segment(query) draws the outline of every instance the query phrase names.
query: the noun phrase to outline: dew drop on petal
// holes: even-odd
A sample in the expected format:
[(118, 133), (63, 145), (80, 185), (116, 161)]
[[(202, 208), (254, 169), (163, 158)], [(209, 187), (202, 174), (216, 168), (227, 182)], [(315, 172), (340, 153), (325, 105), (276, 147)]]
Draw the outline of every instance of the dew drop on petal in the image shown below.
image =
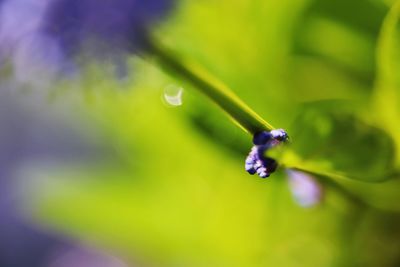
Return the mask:
[(322, 197), (322, 190), (321, 186), (316, 179), (316, 178), (311, 175), (307, 174), (303, 172), (290, 169), (287, 172), (289, 179), (289, 187), (292, 194), (295, 200), (300, 206), (305, 207), (310, 207), (314, 206), (320, 202)]
[(174, 84), (170, 84), (164, 88), (164, 95), (163, 93), (164, 99), (168, 105), (173, 106), (181, 106), (183, 103), (182, 97), (183, 95), (184, 89), (181, 87)]

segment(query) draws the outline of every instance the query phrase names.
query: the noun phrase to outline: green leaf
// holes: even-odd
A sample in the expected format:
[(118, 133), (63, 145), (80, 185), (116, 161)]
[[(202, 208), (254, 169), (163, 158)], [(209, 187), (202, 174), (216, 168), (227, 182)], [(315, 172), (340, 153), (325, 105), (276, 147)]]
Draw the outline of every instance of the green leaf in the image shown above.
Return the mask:
[(377, 78), (374, 99), (374, 105), (377, 123), (388, 131), (393, 137), (395, 141), (397, 150), (396, 155), (396, 165), (400, 167), (400, 132), (398, 126), (400, 119), (400, 25), (399, 21), (400, 17), (400, 1), (396, 1), (384, 21), (381, 32), (377, 52), (378, 76)]
[(400, 176), (398, 173), (397, 175), (393, 175), (393, 179), (380, 183), (366, 183), (358, 181), (346, 179), (336, 179), (335, 182), (340, 186), (353, 195), (357, 197), (367, 204), (379, 209), (394, 212), (400, 212), (400, 196), (399, 192), (400, 184)]
[(390, 179), (395, 171), (393, 159), (394, 158), (395, 148), (393, 140), (386, 132), (381, 129), (368, 124), (355, 116), (350, 107), (345, 103), (338, 101), (323, 101), (307, 105), (300, 113), (291, 131), (292, 143), (290, 152), (283, 156), (283, 164), (289, 167), (294, 167), (314, 173), (328, 176), (334, 179), (343, 178), (347, 178), (369, 182), (376, 182)]

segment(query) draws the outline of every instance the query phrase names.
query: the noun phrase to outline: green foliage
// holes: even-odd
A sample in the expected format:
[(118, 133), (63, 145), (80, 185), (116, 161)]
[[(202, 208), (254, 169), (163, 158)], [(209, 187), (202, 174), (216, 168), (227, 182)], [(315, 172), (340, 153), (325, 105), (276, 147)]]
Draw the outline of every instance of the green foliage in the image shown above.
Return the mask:
[[(307, 170), (306, 166), (312, 171), (330, 173), (337, 173), (349, 178), (369, 182), (386, 180), (392, 178), (393, 171), (395, 170), (393, 161), (395, 154), (394, 143), (392, 139), (385, 131), (367, 124), (358, 118), (352, 113), (344, 111), (346, 105), (337, 101), (327, 102), (326, 101), (307, 105), (302, 109), (291, 132), (293, 137), (292, 148), (296, 153), (301, 162), (293, 166)], [(291, 166), (289, 161), (285, 165)]]
[[(248, 176), (243, 169), (245, 153), (251, 146), (251, 139), (191, 87), (196, 85), (185, 84), (184, 106), (174, 109), (163, 105), (160, 99), (163, 87), (172, 82), (182, 85), (182, 73), (167, 75), (138, 59), (132, 59), (134, 81), (128, 81), (123, 85), (96, 71), (88, 71), (83, 81), (90, 103), (77, 112), (89, 114), (110, 148), (110, 159), (98, 166), (81, 171), (48, 172), (31, 170), (38, 177), (62, 177), (57, 181), (43, 180), (43, 187), (36, 197), (37, 216), (58, 228), (101, 246), (116, 248), (134, 260), (157, 266), (392, 266), (398, 265), (400, 194), (397, 172), (400, 166), (399, 106), (399, 4), (394, 5), (378, 32), (388, 8), (379, 1), (355, 1), (350, 7), (362, 7), (362, 16), (348, 9), (348, 1), (264, 0), (208, 1), (184, 1), (170, 20), (157, 34), (166, 43), (185, 58), (197, 62), (233, 89), (235, 93), (274, 126), (287, 129), (293, 143), (277, 157), (282, 164), (314, 174), (324, 187), (325, 199), (320, 205), (310, 209), (299, 208), (292, 200), (283, 170), (266, 181)], [(378, 33), (378, 71), (374, 60)], [(373, 84), (376, 71), (378, 76), (375, 88)]]
[[(118, 249), (124, 257), (156, 266), (261, 266), (267, 265), (290, 266), (324, 266), (334, 264), (344, 238), (338, 232), (348, 227), (340, 225), (344, 216), (352, 216), (353, 204), (348, 205), (346, 198), (335, 191), (327, 192), (325, 204), (308, 210), (297, 206), (292, 199), (283, 173), (278, 173), (268, 181), (251, 177), (243, 170), (243, 159), (234, 157), (207, 139), (180, 116), (183, 110), (165, 107), (159, 100), (160, 90), (153, 90), (165, 82), (165, 78), (153, 69), (142, 65), (148, 74), (135, 83), (139, 89), (117, 93), (112, 87), (98, 95), (92, 105), (93, 121), (106, 128), (105, 136), (108, 144), (114, 147), (113, 160), (83, 171), (59, 170), (52, 172), (40, 170), (30, 170), (31, 174), (40, 178), (42, 187), (36, 203), (40, 203), (38, 214), (58, 229), (102, 247)], [(101, 84), (113, 87), (112, 83), (98, 79), (91, 86), (96, 87)], [(296, 225), (291, 224), (296, 217)]]
[(378, 78), (376, 84), (375, 92), (374, 96), (375, 100), (374, 107), (377, 114), (375, 117), (378, 121), (378, 124), (385, 128), (395, 138), (397, 146), (397, 153), (396, 160), (397, 166), (400, 166), (400, 132), (398, 128), (398, 124), (400, 120), (400, 78), (399, 74), (400, 66), (400, 53), (399, 49), (400, 43), (400, 3), (398, 0), (393, 6), (386, 18), (383, 24), (380, 36), (377, 53), (378, 71)]

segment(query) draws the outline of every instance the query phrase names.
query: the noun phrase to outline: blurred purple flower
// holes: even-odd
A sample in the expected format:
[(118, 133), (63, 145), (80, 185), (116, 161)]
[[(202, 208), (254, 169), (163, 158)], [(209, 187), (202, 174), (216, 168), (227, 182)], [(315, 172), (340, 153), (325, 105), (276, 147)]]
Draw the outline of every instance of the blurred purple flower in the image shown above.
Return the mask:
[(124, 57), (129, 53), (135, 52), (146, 49), (146, 37), (150, 26), (167, 14), (173, 5), (174, 0), (35, 0), (0, 0), (0, 69), (7, 62), (11, 63), (15, 80), (24, 84), (31, 83), (36, 84), (40, 81), (50, 81), (57, 74), (66, 74), (74, 76), (79, 71), (75, 60), (77, 56), (84, 54), (86, 59), (100, 59), (107, 62), (117, 63), (119, 71), (124, 69), (125, 62)]
[(289, 169), (286, 171), (289, 177), (289, 186), (295, 200), (300, 206), (306, 207), (310, 207), (314, 206), (320, 202), (322, 198), (322, 190), (321, 186), (314, 177), (310, 175), (303, 172), (291, 169)]
[[(56, 40), (67, 54), (70, 55), (85, 49), (85, 45), (90, 45), (91, 52), (98, 56), (109, 53), (113, 54), (119, 51), (132, 51), (138, 48), (145, 48), (146, 32), (151, 25), (162, 17), (171, 9), (173, 0), (63, 0), (53, 0), (48, 7), (43, 22), (43, 32)], [(92, 41), (95, 45), (91, 46)]]

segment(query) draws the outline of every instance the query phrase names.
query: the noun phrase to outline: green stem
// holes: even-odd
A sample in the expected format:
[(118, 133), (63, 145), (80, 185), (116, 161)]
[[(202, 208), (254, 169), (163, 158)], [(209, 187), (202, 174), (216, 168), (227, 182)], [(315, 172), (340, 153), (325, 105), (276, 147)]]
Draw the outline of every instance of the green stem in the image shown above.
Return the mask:
[(162, 66), (168, 71), (179, 76), (194, 85), (199, 90), (207, 96), (230, 116), (239, 126), (250, 134), (254, 134), (261, 131), (269, 131), (275, 128), (264, 120), (248, 106), (224, 84), (201, 67), (180, 57), (172, 51), (164, 47), (158, 41), (150, 41), (149, 43), (152, 54), (155, 55), (161, 66)]

